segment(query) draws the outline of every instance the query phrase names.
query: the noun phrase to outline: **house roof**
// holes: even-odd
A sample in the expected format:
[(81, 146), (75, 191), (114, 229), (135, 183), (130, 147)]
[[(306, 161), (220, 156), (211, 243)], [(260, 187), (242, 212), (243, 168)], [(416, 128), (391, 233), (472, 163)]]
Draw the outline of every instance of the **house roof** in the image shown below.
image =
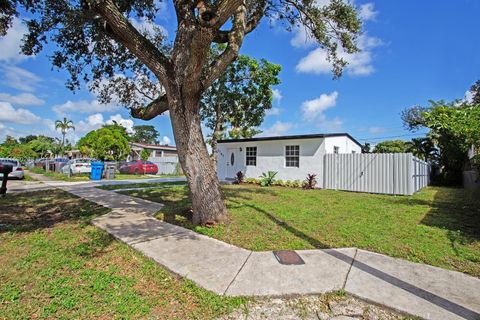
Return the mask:
[(251, 138), (235, 139), (219, 140), (218, 143), (222, 143), (245, 142), (264, 141), (285, 140), (311, 139), (321, 138), (338, 137), (346, 136), (356, 144), (361, 147), (364, 147), (360, 143), (349, 134), (347, 133), (329, 133), (327, 134), (313, 134), (297, 135), (283, 136), (261, 137)]
[(161, 150), (177, 151), (177, 148), (174, 146), (163, 145), (147, 144), (134, 142), (130, 142), (131, 145), (134, 146), (150, 149)]

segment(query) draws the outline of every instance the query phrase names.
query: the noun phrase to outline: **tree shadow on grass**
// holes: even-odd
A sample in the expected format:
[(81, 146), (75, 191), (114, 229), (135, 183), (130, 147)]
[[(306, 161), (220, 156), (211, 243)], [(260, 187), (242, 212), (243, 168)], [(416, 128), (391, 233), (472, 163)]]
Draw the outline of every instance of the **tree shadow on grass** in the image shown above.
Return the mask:
[(54, 191), (49, 190), (48, 193), (46, 191), (32, 192), (10, 195), (0, 200), (0, 233), (7, 232), (12, 232), (17, 233), (34, 231), (40, 229), (50, 228), (59, 223), (70, 221), (82, 223), (87, 223), (95, 217), (108, 213), (109, 209), (58, 190)]
[(262, 214), (271, 221), (286, 231), (298, 238), (309, 243), (313, 247), (317, 249), (327, 249), (331, 248), (331, 247), (314, 238), (310, 236), (298, 229), (292, 226), (286, 222), (280, 219), (273, 214), (255, 205), (244, 203), (240, 203), (236, 201), (230, 200), (230, 201), (250, 208)]
[[(161, 188), (157, 189), (141, 190), (133, 192), (120, 192), (123, 194), (156, 202), (163, 204), (164, 206), (160, 211), (161, 219), (166, 222), (173, 224), (191, 228), (192, 214), (193, 214), (191, 209), (192, 205), (189, 190), (187, 186), (181, 186), (183, 187)], [(223, 192), (226, 199), (228, 199), (228, 207), (232, 208), (244, 206), (244, 202), (236, 202), (238, 206), (232, 206), (231, 203), (235, 203), (232, 199), (248, 201), (255, 195), (261, 194), (276, 195), (276, 191), (271, 188), (264, 188), (248, 185), (244, 185), (233, 188), (229, 187), (223, 187)]]
[(480, 240), (480, 194), (463, 189), (455, 188), (439, 188), (435, 195), (434, 199), (430, 204), (430, 209), (420, 222), (425, 225), (449, 230), (448, 231), (448, 236), (453, 245), (454, 242), (465, 244), (474, 242)]

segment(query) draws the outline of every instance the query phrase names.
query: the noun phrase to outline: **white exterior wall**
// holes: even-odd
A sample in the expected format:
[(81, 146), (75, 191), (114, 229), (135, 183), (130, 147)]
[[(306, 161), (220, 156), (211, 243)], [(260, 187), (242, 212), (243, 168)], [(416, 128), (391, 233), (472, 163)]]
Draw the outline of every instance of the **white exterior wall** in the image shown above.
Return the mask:
[(337, 146), (339, 147), (339, 153), (343, 154), (346, 153), (361, 153), (362, 151), (360, 146), (358, 145), (348, 137), (346, 136), (341, 136), (337, 137), (329, 137), (325, 138), (325, 149), (328, 154), (334, 153), (334, 147)]
[[(217, 173), (220, 180), (233, 179), (238, 171), (242, 171), (247, 178), (259, 178), (264, 172), (271, 171), (277, 171), (276, 179), (287, 180), (305, 180), (307, 174), (317, 174), (318, 187), (323, 187), (324, 163), (324, 155), (327, 153), (333, 153), (333, 146), (338, 145), (340, 148), (339, 153), (351, 153), (354, 149), (357, 153), (361, 153), (361, 148), (347, 137), (329, 137), (325, 138), (293, 139), (262, 141), (236, 142), (218, 143), (218, 150)], [(300, 149), (299, 167), (285, 167), (285, 145), (299, 145)], [(257, 146), (257, 161), (256, 166), (246, 166), (246, 147), (253, 147)], [(230, 164), (230, 158), (233, 151), (235, 159), (233, 167)]]

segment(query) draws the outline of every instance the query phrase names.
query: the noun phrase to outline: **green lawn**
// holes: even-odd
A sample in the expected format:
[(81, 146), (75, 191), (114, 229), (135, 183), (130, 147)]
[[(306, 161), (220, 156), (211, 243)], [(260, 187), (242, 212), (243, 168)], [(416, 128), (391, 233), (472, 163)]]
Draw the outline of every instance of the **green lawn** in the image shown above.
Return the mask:
[(164, 203), (166, 205), (158, 215), (159, 219), (193, 229), (199, 232), (251, 250), (294, 249), (357, 247), (417, 262), (421, 262), (445, 268), (456, 270), (480, 277), (480, 198), (462, 189), (434, 187), (427, 188), (411, 197), (353, 193), (329, 190), (307, 190), (279, 187), (270, 187), (264, 188), (251, 185), (232, 185), (223, 187), (231, 221), (226, 225), (209, 228), (194, 226), (189, 223), (190, 213), (190, 202), (187, 186), (182, 186), (125, 192), (124, 193)]
[(26, 193), (19, 195), (9, 195), (0, 201), (0, 319), (11, 319), (49, 318), (53, 319), (134, 318), (171, 319), (210, 319), (229, 311), (245, 303), (245, 299), (221, 297), (200, 288), (189, 281), (176, 278), (164, 269), (127, 246), (115, 240), (106, 233), (88, 223), (92, 217), (106, 213), (107, 209), (60, 191), (52, 191), (47, 195), (39, 193)]

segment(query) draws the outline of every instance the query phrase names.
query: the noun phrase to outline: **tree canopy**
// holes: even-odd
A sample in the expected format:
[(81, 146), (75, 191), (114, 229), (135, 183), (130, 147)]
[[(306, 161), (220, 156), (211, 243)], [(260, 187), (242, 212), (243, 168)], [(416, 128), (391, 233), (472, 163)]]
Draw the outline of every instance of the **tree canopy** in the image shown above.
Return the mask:
[(214, 161), (216, 162), (217, 140), (223, 138), (243, 138), (251, 137), (260, 132), (257, 128), (264, 120), (265, 112), (272, 108), (272, 86), (280, 83), (279, 74), (282, 67), (263, 59), (259, 61), (242, 54), (238, 59), (229, 66), (224, 74), (212, 84), (210, 88), (202, 95), (200, 114), (203, 122), (212, 132), (210, 139)]
[(117, 161), (121, 160), (125, 160), (130, 152), (130, 149), (128, 141), (128, 136), (125, 129), (117, 124), (107, 125), (99, 129), (90, 132), (78, 141), (78, 147), (83, 154), (87, 154), (91, 157), (101, 160), (113, 160)]
[(130, 140), (134, 142), (149, 144), (158, 144), (158, 138), (160, 134), (159, 133), (153, 125), (139, 125), (133, 127), (134, 133), (131, 135)]
[(457, 101), (447, 103), (443, 101), (436, 102), (430, 100), (428, 107), (415, 106), (405, 110), (402, 114), (402, 118), (406, 127), (410, 130), (415, 131), (422, 127), (430, 129), (430, 135), (433, 141), (440, 149), (439, 159), (439, 163), (442, 169), (442, 182), (446, 184), (460, 184), (462, 177), (462, 171), (468, 160), (468, 151), (472, 145), (480, 147), (480, 105), (471, 103), (467, 101)]
[(408, 146), (406, 142), (402, 140), (388, 140), (380, 142), (379, 143), (375, 145), (373, 152), (374, 153), (403, 153), (407, 152), (408, 148)]

